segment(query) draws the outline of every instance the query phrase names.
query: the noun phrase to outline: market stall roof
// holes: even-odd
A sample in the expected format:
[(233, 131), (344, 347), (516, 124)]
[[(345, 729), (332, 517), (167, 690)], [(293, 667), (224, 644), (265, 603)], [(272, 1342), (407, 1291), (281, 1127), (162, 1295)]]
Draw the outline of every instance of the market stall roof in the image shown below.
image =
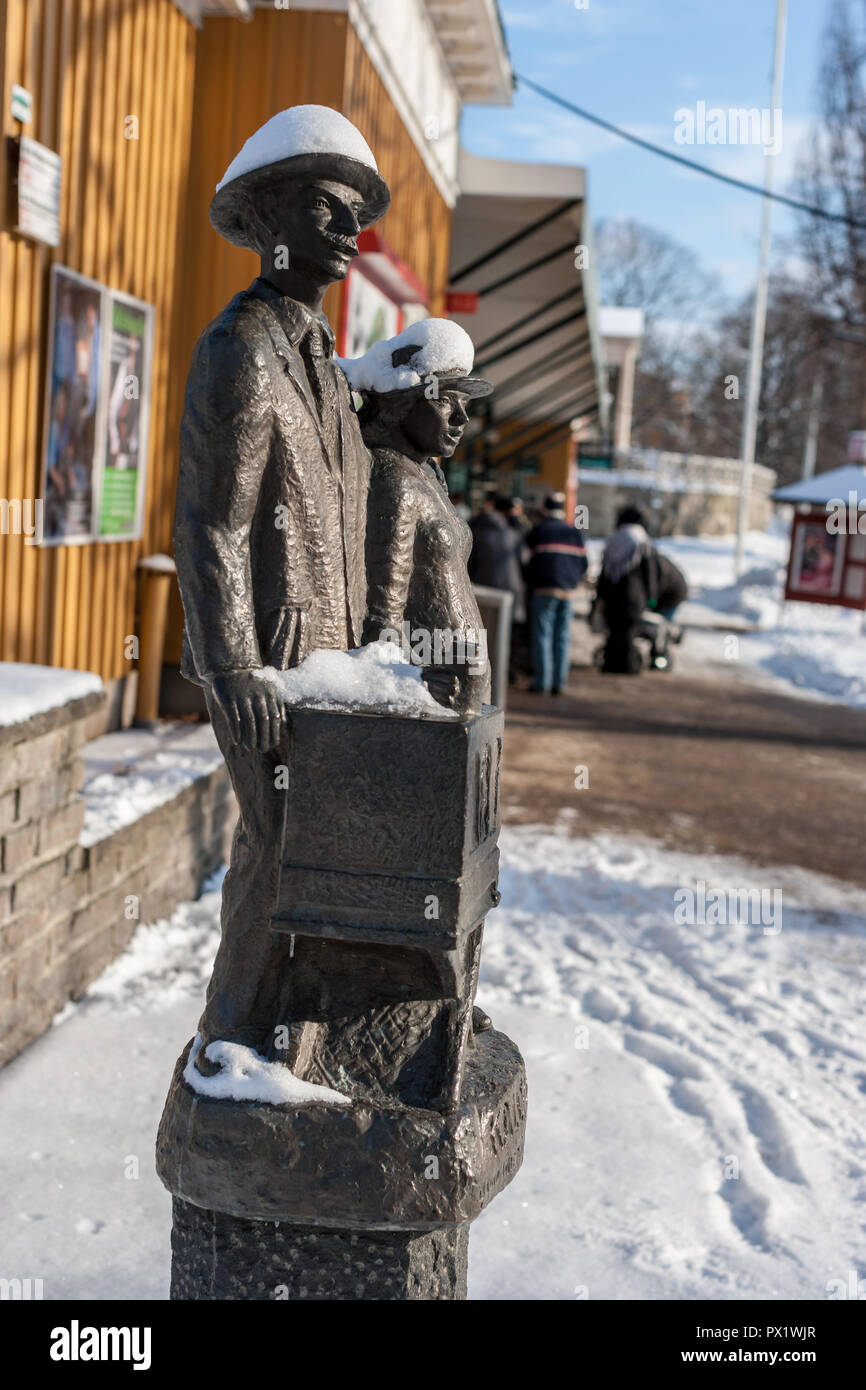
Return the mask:
[(775, 490), (770, 496), (773, 501), (789, 503), (809, 503), (820, 506), (829, 501), (840, 499), (846, 503), (849, 499), (849, 492), (856, 492), (858, 502), (866, 499), (866, 466), (851, 463), (796, 482)]
[[(459, 170), (460, 189), (452, 236), (450, 313), (471, 335), (476, 345), (476, 372), (495, 383), (485, 430), (518, 421), (559, 428), (562, 434), (573, 417), (597, 416), (602, 429), (606, 428), (607, 398), (592, 258), (585, 171), (579, 167), (515, 162), (478, 157), (461, 151)], [(460, 312), (464, 296), (477, 296), (476, 312)]]

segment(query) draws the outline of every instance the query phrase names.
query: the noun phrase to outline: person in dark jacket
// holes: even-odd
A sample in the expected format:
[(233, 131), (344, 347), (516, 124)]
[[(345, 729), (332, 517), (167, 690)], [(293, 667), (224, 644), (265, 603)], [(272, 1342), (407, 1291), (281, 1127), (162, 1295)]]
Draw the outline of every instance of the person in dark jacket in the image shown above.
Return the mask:
[(470, 521), (473, 541), (467, 568), (472, 584), (510, 592), (513, 597), (509, 653), (509, 681), (514, 682), (517, 674), (521, 634), (526, 622), (525, 590), (521, 568), (523, 533), (510, 524), (509, 517), (512, 507), (512, 498), (497, 495), (486, 499), (483, 509)]
[(634, 641), (644, 610), (657, 607), (657, 577), (656, 556), (647, 533), (644, 515), (639, 508), (629, 505), (620, 510), (615, 529), (606, 543), (597, 590), (603, 605), (609, 635), (604, 650), (602, 669), (603, 673), (638, 674), (642, 667), (641, 655)]
[(512, 592), (514, 599), (513, 619), (522, 622), (525, 617), (525, 594), (520, 562), (522, 534), (509, 524), (509, 514), (512, 508), (512, 498), (497, 495), (486, 500), (483, 509), (469, 522), (473, 537), (473, 544), (468, 567), (473, 584)]
[(570, 664), (570, 646), (573, 594), (586, 572), (587, 564), (585, 543), (581, 532), (566, 521), (564, 494), (556, 493), (545, 498), (543, 519), (527, 535), (526, 544), (530, 556), (526, 570), (527, 586), (530, 591), (530, 635), (533, 672), (532, 692), (559, 694), (566, 683)]

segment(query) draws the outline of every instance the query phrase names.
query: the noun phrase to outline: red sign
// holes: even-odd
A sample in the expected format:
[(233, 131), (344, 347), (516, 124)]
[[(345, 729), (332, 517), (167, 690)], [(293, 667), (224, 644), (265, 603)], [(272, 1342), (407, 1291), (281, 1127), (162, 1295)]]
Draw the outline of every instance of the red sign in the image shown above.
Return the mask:
[(446, 298), (446, 312), (450, 314), (477, 314), (479, 305), (479, 292), (462, 292), (448, 291)]

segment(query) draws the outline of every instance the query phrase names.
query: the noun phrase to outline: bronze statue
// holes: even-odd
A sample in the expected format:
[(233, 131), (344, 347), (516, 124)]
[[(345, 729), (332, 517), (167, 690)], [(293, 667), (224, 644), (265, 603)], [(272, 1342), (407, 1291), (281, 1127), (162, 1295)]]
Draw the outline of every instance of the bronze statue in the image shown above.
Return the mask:
[[(178, 1060), (157, 1138), (157, 1172), (173, 1196), (172, 1299), (465, 1299), (469, 1223), (520, 1168), (527, 1089), (518, 1049), (473, 1008), (485, 915), (498, 901), (499, 773), (503, 739), (503, 711), (486, 706), (487, 650), (465, 567), (470, 535), (449, 501), (437, 459), (452, 453), (467, 422), (466, 403), (490, 387), (472, 376), (472, 342), (454, 324), (430, 319), (345, 367), (360, 388), (372, 464), (321, 306), (326, 286), (346, 276), (360, 230), (385, 212), (389, 195), (363, 138), (341, 115), (324, 107), (298, 107), (279, 114), (247, 142), (216, 191), (210, 221), (228, 239), (259, 251), (262, 274), (202, 333), (192, 360), (182, 427), (175, 549), (186, 620), (184, 671), (201, 685), (241, 808), (222, 898), (222, 935), (199, 1032)], [(420, 664), (441, 708), (287, 707), (279, 674), (319, 648), (346, 651), (404, 628), (433, 643)]]
[(264, 1049), (281, 1014), (290, 943), (271, 934), (270, 921), (277, 895), (286, 792), (274, 786), (287, 713), (265, 669), (294, 667), (312, 648), (351, 648), (361, 643), (365, 606), (364, 542), (370, 465), (344, 378), (333, 362), (333, 334), (321, 310), (326, 288), (347, 275), (360, 231), (383, 215), (391, 196), (360, 133), (338, 113), (324, 107), (297, 107), (281, 113), (256, 132), (230, 166), (211, 203), (210, 222), (226, 239), (259, 252), (262, 273), (221, 312), (199, 337), (190, 368), (182, 426), (175, 534), (176, 564), (185, 613), (184, 674), (202, 684), (215, 731), (237, 794), (240, 816), (222, 896), (222, 937), (200, 1029), (202, 1044), (196, 1065), (206, 1074), (217, 1069), (204, 1055), (207, 1045), (218, 1039)]
[(363, 436), (373, 455), (367, 531), (368, 611), (364, 629), (364, 642), (400, 635), (422, 659), (425, 681), (437, 700), (463, 713), (479, 712), (490, 691), (485, 634), (466, 568), (472, 542), (470, 529), (453, 508), (438, 460), (453, 455), (468, 421), (466, 403), (493, 390), (489, 382), (470, 375), (473, 353), (471, 339), (451, 321), (432, 319), (413, 325), (395, 339), (376, 345), (366, 357), (343, 363), (344, 370), (364, 399), (359, 414)]

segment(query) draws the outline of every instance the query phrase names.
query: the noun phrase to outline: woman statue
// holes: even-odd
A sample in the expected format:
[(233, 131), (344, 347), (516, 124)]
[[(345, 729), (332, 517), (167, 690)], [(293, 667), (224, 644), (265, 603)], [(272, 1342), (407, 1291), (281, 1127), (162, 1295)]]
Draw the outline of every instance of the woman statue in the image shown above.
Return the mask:
[(424, 680), (436, 700), (463, 715), (478, 712), (490, 693), (485, 632), (466, 569), (473, 535), (449, 499), (445, 478), (437, 460), (453, 456), (468, 421), (467, 401), (491, 393), (491, 383), (471, 375), (475, 352), (470, 337), (456, 324), (448, 320), (428, 319), (410, 326), (395, 338), (375, 344), (363, 357), (340, 362), (353, 388), (362, 398), (359, 416), (363, 437), (372, 455), (366, 542), (368, 601), (363, 641), (390, 640), (410, 648), (412, 660), (423, 667)]

